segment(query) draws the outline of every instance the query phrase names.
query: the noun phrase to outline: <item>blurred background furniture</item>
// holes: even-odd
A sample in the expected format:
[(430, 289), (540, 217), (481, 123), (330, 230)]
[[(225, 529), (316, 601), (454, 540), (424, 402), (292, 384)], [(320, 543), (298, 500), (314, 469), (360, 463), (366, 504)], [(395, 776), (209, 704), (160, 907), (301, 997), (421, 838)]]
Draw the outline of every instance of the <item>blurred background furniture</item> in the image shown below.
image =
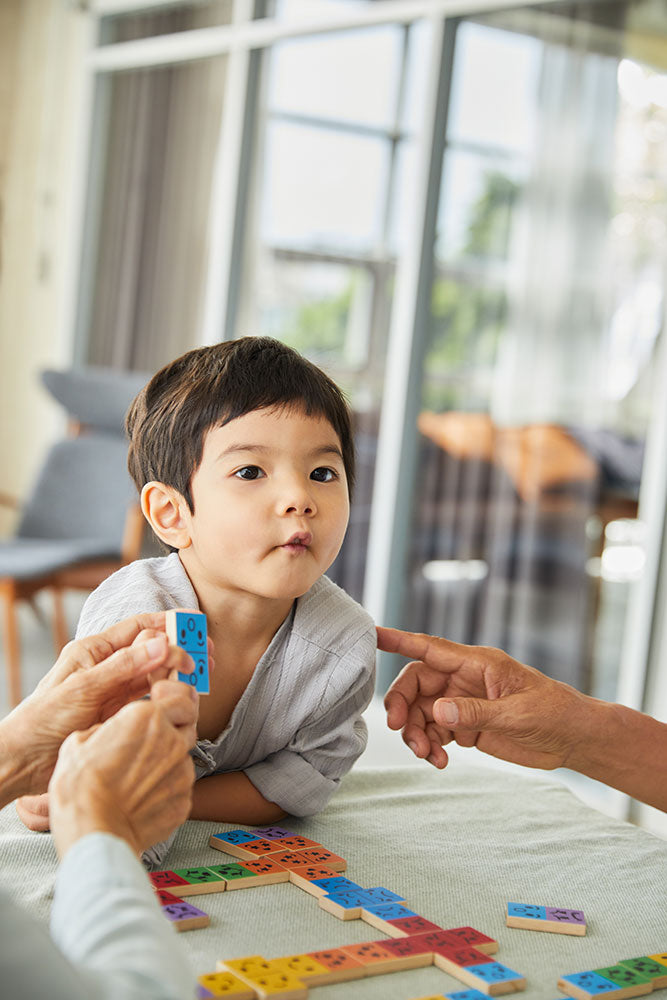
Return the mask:
[[(43, 384), (67, 412), (69, 419), (68, 435), (49, 449), (30, 495), (22, 506), (14, 537), (0, 541), (0, 596), (3, 608), (2, 637), (6, 662), (9, 703), (15, 706), (21, 699), (21, 653), (16, 611), (17, 601), (28, 600), (38, 615), (42, 614), (33, 599), (40, 590), (51, 589), (53, 600), (52, 628), (56, 656), (70, 637), (61, 598), (65, 589), (91, 590), (122, 565), (140, 556), (143, 535), (143, 520), (135, 488), (127, 471), (127, 444), (122, 423), (129, 403), (147, 380), (146, 375), (93, 368), (71, 370), (42, 372)], [(0, 495), (0, 503), (10, 499)]]

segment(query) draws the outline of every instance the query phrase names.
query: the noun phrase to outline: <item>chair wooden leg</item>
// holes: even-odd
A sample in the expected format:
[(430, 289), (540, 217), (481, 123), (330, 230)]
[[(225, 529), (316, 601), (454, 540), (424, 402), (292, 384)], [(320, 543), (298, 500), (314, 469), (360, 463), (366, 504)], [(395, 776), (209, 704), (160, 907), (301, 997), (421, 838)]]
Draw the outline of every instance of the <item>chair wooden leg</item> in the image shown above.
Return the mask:
[(56, 658), (69, 640), (68, 628), (64, 610), (63, 595), (62, 590), (58, 587), (52, 588), (54, 612), (53, 616), (52, 629), (53, 639)]
[(19, 598), (13, 581), (0, 581), (0, 596), (3, 606), (3, 644), (6, 663), (7, 693), (10, 707), (15, 707), (21, 700), (21, 663), (20, 642), (16, 612), (16, 605)]

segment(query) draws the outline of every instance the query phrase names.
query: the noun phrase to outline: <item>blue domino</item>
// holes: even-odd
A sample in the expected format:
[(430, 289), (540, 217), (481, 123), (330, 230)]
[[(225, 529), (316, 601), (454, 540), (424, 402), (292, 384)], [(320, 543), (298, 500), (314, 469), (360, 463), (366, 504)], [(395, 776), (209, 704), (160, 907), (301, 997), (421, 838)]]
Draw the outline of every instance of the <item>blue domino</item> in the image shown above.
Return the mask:
[(488, 1000), (488, 995), (474, 989), (470, 989), (468, 990), (459, 991), (444, 994), (446, 1000)]
[(178, 673), (179, 680), (191, 685), (201, 694), (208, 694), (210, 690), (208, 657), (206, 617), (203, 613), (187, 612), (175, 612), (176, 628), (176, 641), (178, 646), (190, 655), (194, 662), (195, 670), (191, 675), (183, 672)]
[(364, 890), (370, 904), (374, 903), (378, 905), (401, 902), (405, 901), (403, 897), (383, 887), (375, 887)]
[(324, 889), (327, 895), (343, 892), (364, 893), (363, 887), (342, 876), (332, 876), (319, 879), (312, 880), (311, 884)]
[(391, 903), (387, 904), (372, 904), (363, 907), (365, 912), (389, 921), (419, 916), (417, 913), (397, 903)]
[(587, 992), (594, 995), (607, 993), (619, 989), (619, 985), (607, 979), (592, 971), (591, 970), (559, 977), (564, 982), (583, 989)]
[(489, 962), (469, 966), (465, 966), (465, 971), (471, 973), (486, 982), (491, 983), (500, 983), (524, 978), (521, 974), (497, 962)]
[(211, 835), (217, 840), (230, 844), (239, 844), (262, 839), (253, 833), (242, 829), (237, 829), (230, 831), (215, 834)]
[(367, 898), (367, 894), (364, 890), (354, 891), (343, 891), (339, 892), (327, 893), (325, 898), (345, 909), (356, 909), (371, 901)]
[(539, 920), (547, 920), (546, 907), (537, 905), (508, 902), (507, 907), (507, 916)]

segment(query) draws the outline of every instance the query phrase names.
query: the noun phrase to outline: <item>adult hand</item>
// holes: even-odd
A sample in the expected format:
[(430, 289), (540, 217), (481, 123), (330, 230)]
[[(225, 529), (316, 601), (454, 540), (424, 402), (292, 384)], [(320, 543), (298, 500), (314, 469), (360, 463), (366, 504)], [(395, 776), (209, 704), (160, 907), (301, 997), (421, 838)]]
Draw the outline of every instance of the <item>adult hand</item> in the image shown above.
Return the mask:
[[(151, 699), (166, 715), (181, 734), (188, 747), (194, 746), (197, 736), (196, 732), (198, 700), (195, 690), (178, 681), (158, 680), (151, 689)], [(16, 810), (20, 818), (27, 827), (36, 832), (48, 832), (50, 828), (49, 797), (48, 791), (38, 795), (24, 796), (16, 800)], [(188, 695), (182, 694), (184, 688)]]
[(123, 707), (114, 717), (86, 732), (74, 732), (62, 745), (49, 787), (50, 820), (56, 849), (62, 859), (70, 845), (88, 832), (107, 831), (126, 840), (137, 855), (152, 844), (165, 838), (189, 816), (195, 770), (187, 750), (194, 743), (197, 707), (190, 688), (179, 682), (164, 681), (156, 685), (150, 700), (137, 702)]
[(493, 756), (526, 766), (551, 769), (566, 765), (579, 744), (586, 739), (590, 700), (569, 686), (549, 678), (533, 668), (520, 663), (498, 649), (462, 645), (444, 639), (378, 627), (378, 648), (414, 658), (402, 671), (390, 687), (385, 699), (388, 727), (402, 731), (403, 739), (418, 757), (426, 759), (437, 768), (444, 768), (449, 760), (443, 746), (453, 741), (464, 747), (474, 746)]
[[(177, 647), (168, 645), (166, 637), (161, 631), (164, 627), (164, 613), (137, 615), (112, 627), (99, 635), (72, 642), (65, 647), (54, 666), (38, 685), (34, 692), (0, 723), (0, 755), (6, 766), (0, 784), (0, 805), (19, 795), (33, 795), (46, 789), (60, 747), (64, 739), (75, 730), (84, 730), (110, 717), (122, 706), (147, 694), (153, 681), (163, 678), (175, 670), (188, 673), (194, 668), (191, 658)], [(190, 699), (195, 699), (195, 692), (190, 689)]]

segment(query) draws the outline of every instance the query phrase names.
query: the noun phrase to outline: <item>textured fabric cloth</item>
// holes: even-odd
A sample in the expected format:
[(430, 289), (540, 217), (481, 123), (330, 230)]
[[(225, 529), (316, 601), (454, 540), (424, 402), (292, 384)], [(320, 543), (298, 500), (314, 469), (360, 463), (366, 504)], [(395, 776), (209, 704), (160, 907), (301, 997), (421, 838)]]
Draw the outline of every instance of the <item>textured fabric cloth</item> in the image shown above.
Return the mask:
[[(300, 817), (322, 810), (340, 781), (366, 747), (367, 731), (361, 715), (373, 695), (376, 637), (372, 619), (360, 606), (324, 576), (296, 603), (263, 655), (226, 728), (215, 741), (200, 740), (194, 753), (197, 776), (242, 770), (266, 799), (278, 803), (286, 812)], [(92, 594), (84, 606), (76, 636), (92, 635), (135, 612), (198, 607), (197, 597), (177, 554), (166, 557), (138, 561), (112, 575)], [(151, 861), (159, 863), (165, 852), (160, 850)]]
[[(667, 950), (667, 909), (665, 891), (667, 843), (627, 823), (613, 820), (586, 806), (555, 780), (526, 771), (506, 772), (454, 762), (441, 774), (425, 764), (393, 769), (351, 770), (323, 812), (309, 819), (283, 821), (281, 825), (320, 842), (348, 860), (346, 876), (365, 887), (384, 886), (405, 897), (408, 907), (445, 929), (470, 924), (499, 941), (496, 959), (527, 977), (527, 987), (521, 1000), (555, 1000), (558, 976), (612, 964), (618, 960)], [(215, 970), (216, 960), (258, 954), (271, 958), (385, 938), (382, 932), (359, 920), (341, 921), (318, 907), (317, 900), (290, 883), (198, 896), (193, 902), (211, 916), (210, 927), (180, 935), (197, 975)], [(11, 806), (0, 813), (0, 853), (3, 884), (13, 897), (46, 919), (55, 866), (50, 837), (28, 832)], [(433, 966), (321, 988), (325, 1000), (401, 1000), (464, 989), (458, 981)], [(586, 937), (573, 937), (505, 927), (507, 901), (557, 905), (584, 910), (589, 925)], [(209, 847), (209, 836), (230, 825), (190, 821), (179, 831), (168, 861), (173, 868), (224, 863), (228, 856)], [(318, 1000), (319, 988), (312, 988), (310, 1000)]]
[[(68, 852), (57, 875), (50, 936), (46, 927), (3, 894), (0, 898), (0, 980), (3, 997), (47, 997), (57, 1000), (150, 1000), (174, 999), (192, 996), (194, 976), (186, 953), (159, 909), (142, 868), (126, 844), (117, 838), (101, 833), (84, 836)], [(3, 849), (3, 870), (9, 860)]]

